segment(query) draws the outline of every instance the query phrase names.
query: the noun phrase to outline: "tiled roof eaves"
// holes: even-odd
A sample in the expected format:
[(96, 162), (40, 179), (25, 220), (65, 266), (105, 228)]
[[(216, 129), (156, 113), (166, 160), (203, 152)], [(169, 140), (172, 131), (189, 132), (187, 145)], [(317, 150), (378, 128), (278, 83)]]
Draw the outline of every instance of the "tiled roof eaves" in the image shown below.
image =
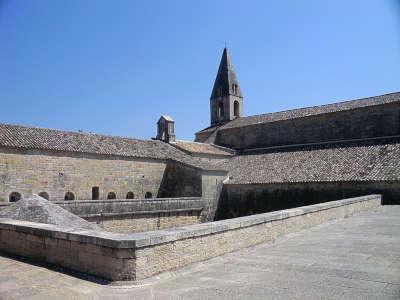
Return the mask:
[(154, 140), (141, 140), (122, 137), (83, 133), (42, 128), (29, 127), (17, 125), (5, 124), (0, 124), (0, 147), (19, 149), (49, 151), (71, 153), (77, 154), (82, 153), (105, 156), (147, 159), (152, 159), (164, 161), (170, 159), (184, 163), (205, 170), (220, 170), (220, 167), (197, 159), (166, 143)]
[(127, 159), (125, 158), (145, 159), (149, 159), (161, 161), (166, 161), (169, 159), (165, 157), (153, 157), (142, 155), (143, 156), (137, 155), (130, 155), (126, 154), (126, 155), (122, 154), (106, 153), (95, 152), (85, 151), (64, 150), (62, 149), (53, 149), (42, 147), (34, 147), (12, 146), (8, 146), (0, 145), (0, 149), (3, 148), (13, 149), (18, 150), (39, 151), (45, 151), (50, 153), (54, 152), (55, 153), (62, 153), (79, 154), (86, 154), (90, 155), (107, 157), (120, 158)]
[(229, 168), (230, 184), (258, 184), (301, 182), (337, 182), (344, 181), (349, 182), (354, 181), (358, 182), (387, 181), (400, 181), (400, 170), (399, 166), (400, 156), (400, 142), (394, 143), (356, 146), (358, 145), (344, 146), (321, 147), (315, 149), (309, 148), (292, 151), (281, 151), (253, 154), (235, 156), (225, 163), (226, 167)]

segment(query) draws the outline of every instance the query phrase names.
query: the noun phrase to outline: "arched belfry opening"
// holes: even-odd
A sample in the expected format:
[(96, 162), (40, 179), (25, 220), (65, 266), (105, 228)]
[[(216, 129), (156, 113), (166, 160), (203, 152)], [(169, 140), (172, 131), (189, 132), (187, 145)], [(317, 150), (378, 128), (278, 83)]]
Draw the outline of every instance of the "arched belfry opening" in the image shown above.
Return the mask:
[(238, 101), (234, 101), (234, 117), (239, 117), (240, 110), (239, 106), (239, 102)]
[(232, 91), (233, 95), (237, 95), (238, 93), (238, 85), (234, 83), (233, 85), (232, 83)]
[(210, 100), (211, 125), (216, 125), (228, 122), (238, 117), (241, 117), (242, 111), (243, 99), (235, 71), (232, 64), (226, 48), (224, 48), (218, 71), (214, 84)]

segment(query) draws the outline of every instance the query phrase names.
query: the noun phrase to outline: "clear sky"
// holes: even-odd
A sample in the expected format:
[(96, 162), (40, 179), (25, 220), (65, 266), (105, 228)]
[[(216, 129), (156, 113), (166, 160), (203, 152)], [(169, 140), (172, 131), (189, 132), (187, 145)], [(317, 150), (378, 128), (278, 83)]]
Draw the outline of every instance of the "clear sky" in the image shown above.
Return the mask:
[(244, 114), (251, 115), (339, 101), (400, 91), (400, 0), (337, 0), (333, 1), (309, 0), (244, 1), (206, 0), (196, 1), (110, 0), (106, 1), (0, 0), (0, 122), (144, 138), (155, 137), (156, 122), (161, 114), (167, 114), (175, 118), (177, 138), (193, 140), (194, 132), (209, 125), (209, 98), (223, 48), (226, 41), (244, 96)]

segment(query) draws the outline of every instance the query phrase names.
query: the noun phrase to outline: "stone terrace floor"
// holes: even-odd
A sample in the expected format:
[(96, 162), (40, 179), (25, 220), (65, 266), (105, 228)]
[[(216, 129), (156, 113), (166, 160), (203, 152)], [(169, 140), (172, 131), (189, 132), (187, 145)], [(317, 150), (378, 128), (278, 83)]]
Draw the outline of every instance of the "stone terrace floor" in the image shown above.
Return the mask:
[(5, 256), (0, 254), (0, 299), (229, 299), (400, 299), (400, 206), (385, 206), (372, 211), (364, 212), (349, 218), (321, 225), (314, 228), (278, 239), (274, 244), (264, 244), (229, 254), (170, 273), (146, 280), (137, 285), (100, 284)]

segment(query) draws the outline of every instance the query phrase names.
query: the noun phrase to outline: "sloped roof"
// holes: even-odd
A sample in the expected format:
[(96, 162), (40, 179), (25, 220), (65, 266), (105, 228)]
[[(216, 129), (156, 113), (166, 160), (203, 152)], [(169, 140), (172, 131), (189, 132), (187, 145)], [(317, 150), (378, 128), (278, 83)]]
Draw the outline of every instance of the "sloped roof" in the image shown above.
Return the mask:
[(205, 154), (215, 155), (228, 156), (233, 156), (235, 153), (235, 151), (228, 148), (223, 147), (212, 144), (195, 142), (177, 140), (171, 144), (181, 149), (190, 153)]
[(73, 152), (76, 153), (85, 153), (141, 158), (147, 158), (163, 160), (171, 159), (177, 161), (199, 168), (213, 170), (218, 168), (211, 164), (192, 157), (170, 145), (161, 141), (155, 140), (143, 140), (124, 137), (113, 136), (57, 130), (53, 129), (30, 127), (6, 124), (0, 124), (0, 146), (15, 148)]
[(37, 195), (33, 195), (30, 197), (21, 199), (0, 211), (0, 218), (8, 218), (18, 220), (40, 223), (57, 225), (65, 227), (78, 229), (101, 230), (97, 225), (89, 222), (69, 212), (58, 205), (54, 204), (47, 200)]
[(295, 151), (282, 151), (260, 154), (235, 156), (226, 163), (229, 170), (230, 179), (229, 184), (250, 184), (273, 183), (300, 182), (324, 182), (347, 181), (387, 181), (400, 180), (400, 142), (388, 144), (356, 146), (340, 147), (329, 147), (316, 149), (311, 147), (306, 149)]
[(165, 119), (165, 120), (170, 122), (174, 122), (174, 120), (172, 119), (173, 118), (167, 115), (161, 115), (160, 120), (159, 118), (159, 122), (161, 119)]
[(389, 103), (400, 102), (400, 92), (387, 94), (354, 100), (347, 101), (324, 105), (303, 108), (284, 111), (265, 114), (237, 118), (229, 122), (218, 129), (219, 130), (241, 127), (286, 120), (311, 116), (316, 115), (349, 110), (365, 107), (380, 105)]

